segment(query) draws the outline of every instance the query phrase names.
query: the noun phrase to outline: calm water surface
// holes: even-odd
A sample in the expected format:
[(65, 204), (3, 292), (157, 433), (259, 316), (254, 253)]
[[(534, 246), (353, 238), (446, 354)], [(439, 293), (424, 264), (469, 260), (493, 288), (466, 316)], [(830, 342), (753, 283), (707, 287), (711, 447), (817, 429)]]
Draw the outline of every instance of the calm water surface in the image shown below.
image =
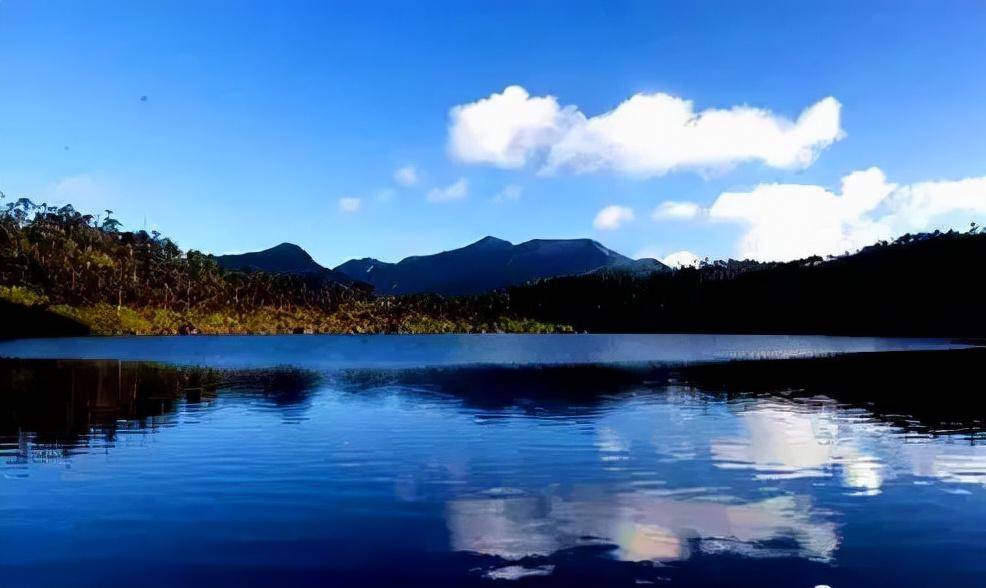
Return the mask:
[(0, 341), (0, 357), (143, 360), (222, 367), (256, 368), (286, 365), (316, 369), (342, 369), (366, 367), (409, 367), (487, 364), (526, 365), (618, 364), (664, 362), (720, 361), (734, 359), (771, 359), (814, 356), (835, 353), (956, 348), (966, 346), (960, 342), (943, 339), (922, 339), (804, 336), (719, 335), (403, 335), (399, 336), (201, 336), (192, 338), (172, 337), (99, 337)]
[[(984, 586), (986, 580), (986, 439), (975, 409), (946, 419), (884, 409), (896, 390), (873, 389), (871, 398), (845, 397), (840, 386), (800, 394), (800, 385), (772, 388), (744, 380), (697, 384), (684, 372), (657, 370), (658, 365), (743, 358), (802, 357), (835, 353), (961, 347), (946, 341), (794, 337), (608, 336), (602, 337), (325, 337), (105, 339), (0, 343), (0, 356), (28, 358), (0, 360), (0, 577), (4, 586), (247, 586), (544, 585), (571, 586)], [(945, 403), (953, 389), (928, 390), (929, 402)], [(916, 365), (901, 353), (900, 370)]]

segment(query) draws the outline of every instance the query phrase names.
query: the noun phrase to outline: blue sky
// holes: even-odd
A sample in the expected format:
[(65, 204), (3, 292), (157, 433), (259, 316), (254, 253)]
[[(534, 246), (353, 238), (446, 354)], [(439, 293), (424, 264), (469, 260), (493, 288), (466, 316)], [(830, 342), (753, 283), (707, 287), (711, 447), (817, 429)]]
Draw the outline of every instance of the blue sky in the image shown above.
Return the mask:
[[(76, 203), (83, 209), (112, 208), (128, 227), (155, 227), (184, 246), (217, 253), (260, 249), (286, 240), (299, 243), (327, 266), (362, 255), (389, 260), (461, 246), (489, 234), (517, 242), (536, 237), (592, 237), (626, 254), (666, 255), (683, 249), (704, 256), (782, 258), (817, 250), (824, 253), (912, 229), (960, 226), (986, 218), (986, 76), (986, 4), (979, 2), (670, 3), (372, 2), (43, 2), (4, 0), (0, 5), (0, 188), (9, 195)], [(635, 95), (659, 95), (690, 101), (697, 117), (710, 108), (733, 114), (745, 105), (767, 111), (764, 126), (739, 134), (710, 125), (692, 157), (680, 157), (654, 133), (627, 137), (627, 129), (596, 132), (596, 116), (612, 111)], [(471, 156), (452, 147), (453, 108), (498, 95), (519, 85), (532, 100), (555, 96), (563, 132), (536, 141), (508, 166), (490, 155), (490, 134), (509, 126), (518, 142), (531, 130), (496, 110), (488, 133), (466, 133)], [(789, 142), (757, 143), (771, 120), (794, 126), (802, 112), (828, 96), (840, 103), (835, 136), (809, 144), (810, 159), (793, 163), (756, 155)], [(633, 144), (643, 157), (667, 147), (671, 163), (627, 170), (625, 146)], [(694, 203), (694, 214), (654, 220), (651, 212), (665, 201)], [(593, 223), (608, 205), (631, 211), (611, 223)], [(555, 170), (547, 162), (574, 143), (576, 155)], [(413, 165), (417, 181), (409, 186), (395, 180), (395, 170)], [(737, 149), (740, 156), (717, 158), (706, 152), (710, 144)], [(871, 173), (841, 192), (842, 178), (875, 167)], [(627, 110), (631, 128), (650, 129)], [(514, 198), (496, 198), (508, 185)]]

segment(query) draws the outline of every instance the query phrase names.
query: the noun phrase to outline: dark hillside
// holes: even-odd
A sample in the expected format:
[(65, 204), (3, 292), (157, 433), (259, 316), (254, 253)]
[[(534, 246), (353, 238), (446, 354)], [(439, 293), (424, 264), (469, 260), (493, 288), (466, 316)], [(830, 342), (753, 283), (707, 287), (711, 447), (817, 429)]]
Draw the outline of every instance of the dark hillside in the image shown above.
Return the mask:
[(285, 274), (296, 275), (308, 278), (344, 284), (352, 284), (354, 280), (342, 272), (333, 271), (318, 264), (304, 249), (297, 245), (289, 243), (284, 243), (262, 251), (239, 254), (221, 255), (214, 257), (219, 267), (229, 270), (249, 272), (265, 272), (275, 274)]
[(926, 335), (973, 336), (986, 334), (986, 316), (981, 276), (986, 264), (986, 234), (977, 231), (908, 235), (892, 243), (871, 246), (856, 254), (829, 260), (814, 258), (787, 263), (719, 262), (696, 269), (685, 269), (643, 278), (626, 275), (605, 274), (552, 279), (510, 290), (511, 308), (538, 320), (563, 321), (577, 329), (598, 332), (727, 332), (750, 333), (816, 333), (862, 335)]

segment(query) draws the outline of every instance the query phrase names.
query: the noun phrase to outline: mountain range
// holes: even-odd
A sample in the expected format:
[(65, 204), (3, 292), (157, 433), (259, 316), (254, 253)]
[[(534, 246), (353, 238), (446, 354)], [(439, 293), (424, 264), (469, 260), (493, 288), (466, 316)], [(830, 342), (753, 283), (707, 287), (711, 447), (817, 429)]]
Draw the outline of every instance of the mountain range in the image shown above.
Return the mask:
[(225, 269), (250, 272), (259, 271), (270, 273), (281, 273), (297, 275), (307, 278), (348, 284), (355, 281), (347, 275), (324, 267), (317, 263), (304, 249), (297, 245), (289, 243), (282, 243), (263, 251), (213, 256), (219, 266)]
[(220, 266), (229, 269), (297, 274), (346, 283), (363, 282), (372, 285), (379, 295), (433, 293), (448, 295), (476, 294), (540, 279), (597, 272), (624, 272), (638, 274), (667, 271), (669, 267), (654, 259), (634, 260), (605, 247), (592, 239), (535, 239), (515, 245), (507, 241), (489, 236), (464, 247), (431, 255), (408, 257), (396, 263), (385, 262), (372, 258), (352, 259), (331, 270), (320, 265), (301, 247), (286, 243), (260, 252), (215, 256)]

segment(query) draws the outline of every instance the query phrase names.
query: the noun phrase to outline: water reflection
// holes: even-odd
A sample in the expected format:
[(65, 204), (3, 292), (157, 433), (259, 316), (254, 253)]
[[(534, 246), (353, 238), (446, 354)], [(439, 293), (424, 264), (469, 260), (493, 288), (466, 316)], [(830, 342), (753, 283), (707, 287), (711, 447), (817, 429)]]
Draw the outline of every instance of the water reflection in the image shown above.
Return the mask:
[[(333, 583), (341, 569), (358, 576), (404, 560), (407, 580), (419, 580), (426, 571), (450, 586), (492, 580), (569, 585), (615, 585), (666, 579), (697, 585), (708, 570), (731, 569), (737, 585), (752, 585), (765, 574), (809, 584), (855, 585), (880, 579), (872, 558), (900, 561), (904, 585), (925, 585), (936, 578), (935, 560), (949, 559), (953, 585), (973, 585), (983, 566), (976, 557), (986, 543), (986, 460), (979, 398), (965, 393), (976, 388), (982, 353), (963, 352), (868, 357), (867, 365), (916, 370), (925, 376), (893, 379), (889, 390), (860, 374), (865, 386), (850, 384), (859, 360), (812, 359), (812, 363), (677, 366), (469, 367), (397, 370), (223, 369), (112, 361), (0, 361), (0, 569), (23, 571), (11, 584), (30, 586), (41, 572), (63, 569), (66, 561), (112, 561), (115, 569), (167, 562), (169, 566), (205, 566), (221, 553), (223, 573), (248, 577), (255, 567), (295, 571), (315, 585)], [(962, 390), (954, 408), (918, 401), (930, 379), (940, 382), (938, 396)], [(79, 585), (100, 585), (95, 572), (84, 572)], [(49, 547), (42, 551), (27, 548), (41, 540)]]
[(0, 365), (0, 449), (6, 449), (15, 438), (17, 461), (29, 459), (27, 452), (33, 450), (37, 459), (49, 459), (59, 454), (70, 455), (86, 448), (111, 446), (121, 433), (144, 433), (175, 425), (175, 412), (215, 402), (221, 392), (224, 397), (244, 397), (269, 403), (284, 409), (285, 417), (302, 411), (321, 380), (321, 375), (315, 372), (290, 368), (230, 371), (139, 362), (67, 360), (1, 360)]
[(835, 524), (816, 512), (809, 497), (788, 495), (748, 502), (722, 495), (681, 498), (645, 492), (608, 495), (604, 492), (581, 489), (572, 496), (497, 496), (460, 498), (448, 503), (448, 520), (452, 548), (516, 560), (536, 556), (548, 556), (559, 551), (586, 544), (611, 544), (613, 556), (621, 560), (664, 562), (687, 559), (694, 549), (708, 553), (731, 553), (752, 557), (796, 556), (824, 562), (831, 560), (839, 542)]
[(846, 409), (827, 399), (815, 399), (807, 403), (775, 399), (759, 399), (752, 402), (739, 402), (736, 415), (741, 430), (737, 436), (716, 438), (711, 441), (711, 456), (717, 467), (725, 469), (750, 469), (761, 480), (801, 477), (823, 477), (838, 476), (844, 488), (863, 494), (877, 494), (887, 479), (907, 474), (917, 477), (929, 477), (952, 483), (986, 484), (986, 449), (975, 436), (949, 435), (938, 439), (914, 433), (856, 409)]
[(847, 418), (844, 412), (831, 403), (815, 402), (809, 405), (775, 400), (762, 400), (743, 407), (737, 416), (743, 431), (738, 437), (713, 439), (711, 444), (712, 458), (720, 468), (749, 468), (755, 470), (759, 479), (773, 479), (789, 477), (822, 477), (831, 475), (836, 466), (840, 468), (842, 483), (846, 487), (868, 492), (878, 492), (883, 480), (883, 466), (877, 457), (868, 454), (861, 436), (876, 436), (882, 427), (875, 423), (868, 423), (863, 419)]

